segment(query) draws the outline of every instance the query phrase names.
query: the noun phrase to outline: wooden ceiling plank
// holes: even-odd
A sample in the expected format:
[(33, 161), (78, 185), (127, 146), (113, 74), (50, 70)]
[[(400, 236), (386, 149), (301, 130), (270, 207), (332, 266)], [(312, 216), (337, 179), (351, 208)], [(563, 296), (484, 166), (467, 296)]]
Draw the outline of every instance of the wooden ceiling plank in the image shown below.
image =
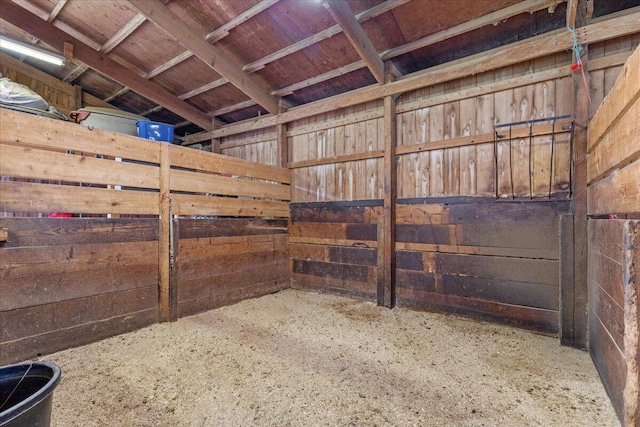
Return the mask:
[(121, 28), (102, 45), (100, 51), (107, 53), (111, 51), (121, 43), (128, 37), (146, 21), (146, 17), (142, 14), (138, 13), (126, 24)]
[(130, 90), (128, 87), (124, 86), (122, 87), (103, 99), (104, 102), (109, 102), (121, 96), (126, 93)]
[(296, 91), (343, 75), (366, 67), (364, 60), (360, 60), (347, 65), (313, 77), (293, 84), (274, 91), (271, 93), (276, 96), (284, 96), (292, 94)]
[(150, 20), (154, 22), (174, 37), (187, 48), (193, 52), (197, 57), (231, 83), (271, 113), (276, 113), (278, 109), (278, 100), (274, 97), (264, 88), (244, 73), (240, 67), (236, 64), (220, 50), (201, 37), (164, 5), (158, 1), (128, 0)]
[(278, 2), (280, 0), (264, 0), (243, 12), (228, 22), (211, 32), (205, 37), (209, 42), (213, 43), (227, 36), (231, 30), (257, 15)]
[(69, 72), (62, 80), (66, 83), (70, 83), (74, 81), (75, 80), (86, 71), (87, 71), (89, 67), (85, 64), (79, 64), (79, 65)]
[(576, 16), (577, 14), (578, 0), (568, 0), (567, 2), (566, 21), (566, 26), (573, 29), (575, 26)]
[[(530, 13), (550, 7), (565, 0), (528, 0), (475, 19), (451, 28), (422, 38), (398, 47), (382, 52), (380, 56), (384, 61), (436, 43), (494, 23), (499, 22), (522, 13)], [(365, 67), (364, 61), (357, 61), (342, 67), (287, 86), (273, 91), (272, 94), (278, 96), (285, 96), (291, 94), (296, 91), (334, 78)]]
[[(440, 65), (405, 76), (401, 79), (383, 86), (373, 85), (293, 108), (276, 116), (266, 116), (228, 125), (214, 131), (191, 135), (191, 140), (219, 138), (265, 128), (281, 123), (286, 123), (320, 114), (379, 99), (385, 96), (395, 95), (476, 74), (523, 62), (570, 49), (573, 45), (572, 35), (563, 28)], [(609, 15), (588, 25), (577, 29), (576, 34), (580, 43), (587, 44), (608, 40), (640, 32), (640, 6)]]
[[(104, 53), (108, 53), (116, 47), (137, 29), (140, 25), (146, 21), (146, 18), (141, 14), (137, 14), (130, 21), (101, 46), (98, 50)], [(89, 67), (84, 64), (81, 64), (69, 73), (62, 81), (71, 82), (80, 77)]]
[(374, 77), (381, 85), (385, 83), (384, 72), (384, 65), (371, 41), (364, 31), (362, 27), (356, 19), (351, 9), (345, 0), (326, 0), (324, 4), (338, 24), (352, 45), (364, 62)]
[(67, 2), (67, 0), (59, 0), (52, 11), (49, 15), (47, 19), (48, 22), (53, 22), (61, 11)]
[(139, 114), (139, 115), (144, 116), (160, 111), (163, 107), (159, 105), (155, 106), (154, 107), (140, 113)]
[(210, 114), (215, 117), (233, 112), (246, 108), (257, 105), (255, 101), (251, 100), (248, 100), (243, 102), (225, 107), (214, 111)]
[(150, 79), (177, 65), (182, 62), (192, 57), (193, 53), (187, 50), (168, 61), (162, 64), (145, 74), (144, 78)]
[(228, 83), (228, 79), (224, 78), (221, 78), (202, 86), (185, 93), (179, 96), (180, 99), (185, 100), (196, 96), (200, 94), (210, 90)]
[[(257, 60), (245, 65), (242, 70), (251, 73), (260, 70), (270, 63), (299, 51), (328, 38), (340, 33), (342, 30), (339, 25), (335, 25), (295, 43)], [(361, 23), (387, 12), (397, 7), (410, 1), (411, 0), (388, 0), (383, 3), (362, 12), (356, 15), (357, 21)]]
[(3, 2), (3, 19), (26, 32), (36, 37), (58, 50), (62, 52), (65, 41), (74, 45), (74, 56), (80, 61), (97, 71), (122, 84), (182, 117), (191, 121), (206, 130), (212, 130), (211, 120), (202, 112), (193, 106), (181, 100), (153, 82), (149, 82), (104, 54), (99, 52), (56, 27), (52, 24), (40, 19), (35, 15), (14, 3), (8, 2)]

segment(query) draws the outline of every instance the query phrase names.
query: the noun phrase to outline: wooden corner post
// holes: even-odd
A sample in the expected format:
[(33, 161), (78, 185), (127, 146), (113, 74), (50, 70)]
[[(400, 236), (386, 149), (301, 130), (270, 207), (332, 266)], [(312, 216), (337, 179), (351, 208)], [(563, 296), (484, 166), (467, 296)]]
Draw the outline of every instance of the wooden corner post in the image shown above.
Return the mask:
[[(280, 123), (276, 125), (277, 139), (277, 148), (278, 156), (277, 160), (278, 164), (277, 165), (283, 168), (288, 168), (289, 156), (289, 152), (287, 132), (288, 127), (286, 123)], [(280, 102), (279, 107), (279, 113), (284, 113), (286, 109), (282, 102)]]
[(396, 183), (397, 179), (396, 166), (396, 142), (397, 137), (396, 122), (396, 105), (394, 96), (386, 96), (384, 100), (384, 188), (383, 211), (382, 216), (378, 218), (378, 268), (377, 301), (378, 305), (393, 308), (396, 302), (396, 295), (395, 270), (396, 266), (395, 241), (395, 223)]
[[(565, 280), (562, 284), (560, 306), (560, 339), (562, 344), (583, 349), (587, 346), (588, 324), (587, 318), (588, 300), (587, 271), (587, 167), (587, 129), (589, 121), (589, 106), (590, 102), (588, 90), (589, 75), (588, 70), (588, 45), (583, 45), (580, 53), (582, 62), (582, 70), (576, 70), (573, 75), (573, 109), (575, 117), (572, 141), (572, 201), (573, 219), (572, 242), (567, 242), (563, 239), (564, 244), (572, 244), (572, 251), (561, 247), (561, 253), (571, 253), (573, 257), (573, 281)], [(577, 0), (575, 19), (576, 28), (588, 25), (587, 0)], [(571, 263), (562, 263), (567, 266)], [(585, 79), (587, 83), (585, 88)]]
[(160, 160), (159, 211), (158, 264), (159, 268), (158, 275), (159, 280), (158, 297), (158, 314), (160, 322), (165, 322), (173, 320), (171, 313), (171, 302), (170, 281), (171, 277), (170, 266), (170, 230), (172, 218), (171, 219), (170, 190), (170, 145), (160, 143)]

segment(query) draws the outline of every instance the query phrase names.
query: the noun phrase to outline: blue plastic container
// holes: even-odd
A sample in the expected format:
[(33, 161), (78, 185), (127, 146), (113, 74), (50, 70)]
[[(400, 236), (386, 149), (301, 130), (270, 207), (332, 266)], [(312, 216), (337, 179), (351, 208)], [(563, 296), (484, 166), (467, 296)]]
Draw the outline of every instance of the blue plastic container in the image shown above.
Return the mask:
[(173, 141), (174, 129), (173, 125), (150, 121), (139, 121), (136, 123), (138, 136), (142, 138), (158, 141), (162, 141), (172, 143)]

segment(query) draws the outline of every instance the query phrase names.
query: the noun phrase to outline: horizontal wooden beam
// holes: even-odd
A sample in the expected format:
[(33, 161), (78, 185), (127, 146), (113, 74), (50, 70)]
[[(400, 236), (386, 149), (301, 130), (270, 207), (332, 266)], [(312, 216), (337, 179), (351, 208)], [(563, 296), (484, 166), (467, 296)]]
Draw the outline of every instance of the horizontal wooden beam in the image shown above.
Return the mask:
[[(501, 136), (498, 140), (492, 132), (488, 134), (473, 135), (438, 141), (428, 142), (397, 147), (396, 154), (400, 155), (433, 150), (451, 148), (488, 143), (496, 141), (502, 143), (510, 141), (506, 134)], [(572, 121), (564, 120), (554, 123), (535, 124), (531, 129), (528, 126), (524, 127), (515, 127), (511, 133), (511, 140), (542, 136), (546, 135), (567, 133), (571, 131)]]
[[(373, 85), (293, 108), (277, 116), (267, 116), (226, 126), (206, 134), (209, 139), (228, 136), (305, 118), (378, 99), (388, 95), (395, 95), (515, 64), (567, 50), (573, 46), (573, 39), (566, 28), (557, 30), (447, 63), (408, 75), (401, 79), (383, 86)], [(598, 42), (640, 32), (640, 8), (634, 8), (619, 14), (615, 14), (609, 18), (577, 29), (576, 34), (580, 43), (585, 44)]]
[(159, 1), (128, 0), (149, 19), (157, 24), (175, 38), (208, 66), (214, 70), (244, 93), (273, 114), (278, 113), (278, 100), (251, 78), (230, 58), (221, 51), (199, 35), (184, 22)]
[(351, 154), (342, 156), (338, 156), (294, 162), (288, 163), (288, 168), (293, 169), (328, 164), (332, 164), (371, 159), (384, 157), (384, 150), (377, 150), (375, 151), (369, 151), (361, 153)]
[(345, 0), (325, 0), (325, 6), (341, 28), (342, 30), (377, 81), (381, 84), (385, 84), (384, 69), (384, 65), (375, 48), (354, 15), (351, 9)]
[(280, 0), (263, 0), (251, 7), (213, 31), (207, 34), (206, 38), (209, 42), (213, 43), (227, 36), (231, 30), (257, 15), (277, 3)]
[(179, 115), (191, 121), (206, 130), (212, 130), (211, 120), (202, 112), (191, 105), (186, 103), (156, 84), (146, 80), (113, 60), (104, 54), (97, 51), (59, 29), (50, 23), (42, 20), (30, 12), (11, 2), (4, 2), (3, 7), (2, 18), (26, 32), (43, 41), (59, 51), (63, 51), (65, 42), (74, 44), (74, 57), (99, 72), (128, 87)]

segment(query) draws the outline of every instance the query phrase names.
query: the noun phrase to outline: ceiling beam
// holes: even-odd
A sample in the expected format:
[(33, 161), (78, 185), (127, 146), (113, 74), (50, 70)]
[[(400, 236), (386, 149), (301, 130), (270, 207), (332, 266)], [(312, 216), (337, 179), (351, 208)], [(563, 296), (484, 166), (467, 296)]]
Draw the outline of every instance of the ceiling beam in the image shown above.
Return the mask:
[(384, 84), (384, 65), (372, 43), (355, 17), (351, 9), (345, 0), (326, 0), (324, 4), (343, 31), (370, 71), (379, 84)]
[(61, 11), (67, 2), (67, 0), (59, 0), (52, 11), (49, 15), (47, 19), (48, 22), (53, 22)]
[(207, 131), (212, 129), (211, 121), (206, 114), (167, 91), (160, 86), (144, 79), (107, 56), (90, 47), (51, 24), (39, 18), (35, 15), (12, 2), (3, 2), (2, 18), (8, 22), (48, 44), (59, 51), (63, 51), (65, 42), (74, 44), (74, 57), (95, 70), (131, 89), (143, 96), (163, 106), (174, 113), (191, 121)]
[[(299, 51), (328, 38), (340, 33), (342, 30), (338, 24), (326, 29), (266, 56), (250, 63), (244, 66), (243, 70), (250, 73), (260, 70), (270, 63)], [(387, 0), (385, 2), (364, 11), (356, 15), (357, 21), (361, 23), (387, 12), (410, 1), (411, 0)]]
[(121, 43), (143, 24), (146, 20), (146, 17), (142, 13), (137, 13), (136, 15), (113, 35), (101, 46), (100, 51), (106, 53), (111, 51)]
[[(297, 120), (379, 99), (391, 95), (397, 95), (414, 90), (523, 62), (570, 49), (573, 45), (573, 39), (570, 33), (563, 28), (443, 64), (408, 75), (397, 81), (382, 86), (373, 85), (293, 108), (281, 114), (262, 117), (228, 125), (214, 131), (191, 135), (191, 141), (225, 137)], [(608, 40), (640, 32), (640, 7), (636, 7), (595, 20), (589, 25), (576, 29), (576, 35), (580, 43), (587, 44)]]
[[(110, 52), (128, 37), (141, 25), (147, 20), (142, 14), (138, 13), (134, 17), (103, 44), (98, 50), (106, 54)], [(68, 75), (64, 77), (63, 81), (70, 82), (80, 77), (89, 67), (84, 64), (81, 64), (71, 71)]]
[(232, 60), (221, 51), (199, 35), (164, 5), (158, 1), (134, 0), (128, 0), (150, 20), (154, 22), (175, 38), (208, 66), (227, 79), (232, 84), (271, 113), (278, 113), (278, 99), (274, 97), (264, 88), (251, 78)]
[[(403, 45), (385, 51), (380, 54), (382, 60), (387, 60), (468, 32), (490, 25), (496, 24), (514, 16), (524, 13), (531, 13), (551, 7), (566, 0), (526, 0), (516, 4), (482, 16), (450, 28), (424, 37)], [(317, 84), (365, 67), (364, 61), (358, 61), (344, 66), (276, 90), (272, 94), (276, 96), (285, 96), (293, 93), (298, 90)]]
[[(230, 21), (208, 34), (205, 39), (211, 42), (217, 41), (227, 36), (230, 30), (238, 26), (242, 23), (253, 17), (279, 1), (280, 0), (265, 0), (250, 8)], [(146, 78), (150, 79), (161, 73), (193, 56), (193, 53), (189, 51), (185, 51), (165, 63), (160, 65), (145, 75)]]
[(227, 36), (231, 30), (257, 15), (278, 2), (280, 0), (262, 0), (257, 4), (238, 15), (234, 18), (211, 32), (205, 37), (209, 42), (213, 43)]

